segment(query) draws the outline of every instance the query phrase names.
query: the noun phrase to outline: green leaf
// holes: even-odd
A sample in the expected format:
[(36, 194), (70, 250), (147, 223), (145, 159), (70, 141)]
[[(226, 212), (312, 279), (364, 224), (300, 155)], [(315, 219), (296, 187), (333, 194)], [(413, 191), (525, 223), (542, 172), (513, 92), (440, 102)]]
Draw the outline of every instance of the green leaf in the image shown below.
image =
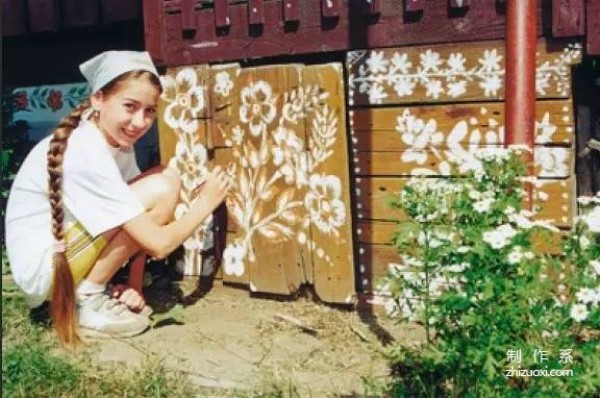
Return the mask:
[(169, 323), (175, 323), (184, 324), (184, 309), (182, 305), (178, 304), (169, 309), (167, 312), (161, 313), (155, 313), (150, 316), (151, 327), (154, 328), (160, 324)]

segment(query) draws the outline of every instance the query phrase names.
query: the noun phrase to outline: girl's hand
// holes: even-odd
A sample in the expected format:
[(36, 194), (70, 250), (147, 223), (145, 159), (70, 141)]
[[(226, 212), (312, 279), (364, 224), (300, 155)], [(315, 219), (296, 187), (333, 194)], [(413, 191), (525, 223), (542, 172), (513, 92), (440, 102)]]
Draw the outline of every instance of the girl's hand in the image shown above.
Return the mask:
[(118, 299), (118, 301), (126, 305), (131, 311), (136, 312), (142, 310), (145, 305), (145, 301), (142, 295), (134, 289), (126, 285), (121, 284), (115, 285), (112, 289), (112, 297)]
[(193, 192), (197, 199), (198, 206), (208, 207), (211, 212), (225, 199), (227, 193), (230, 188), (232, 183), (230, 178), (220, 166), (216, 166), (212, 171), (207, 174), (206, 178)]

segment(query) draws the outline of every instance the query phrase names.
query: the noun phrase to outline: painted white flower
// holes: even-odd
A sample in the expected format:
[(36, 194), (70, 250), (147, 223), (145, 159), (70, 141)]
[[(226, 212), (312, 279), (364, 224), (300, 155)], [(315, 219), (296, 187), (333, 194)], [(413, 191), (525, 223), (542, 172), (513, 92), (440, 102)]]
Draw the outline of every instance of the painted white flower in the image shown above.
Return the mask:
[(491, 75), (493, 76), (486, 77), (483, 81), (479, 82), (479, 86), (484, 90), (484, 95), (489, 97), (490, 96), (497, 96), (499, 91), (502, 86), (502, 80), (496, 75)]
[(482, 59), (481, 57), (478, 61), (482, 67), (482, 70), (486, 72), (499, 71), (501, 68), (500, 63), (503, 57), (499, 55), (497, 49), (491, 50), (485, 50)]
[(571, 318), (578, 322), (581, 322), (588, 318), (589, 312), (586, 306), (587, 305), (580, 304), (576, 304), (572, 306), (570, 313)]
[(425, 83), (426, 89), (426, 95), (427, 97), (431, 97), (435, 99), (439, 98), (440, 94), (442, 94), (444, 90), (442, 86), (442, 82), (439, 80), (429, 80)]
[(465, 71), (465, 67), (464, 65), (466, 61), (462, 53), (451, 53), (448, 58), (447, 63), (451, 70), (450, 72), (453, 73), (463, 72)]
[(311, 221), (314, 222), (318, 229), (325, 234), (339, 236), (339, 232), (336, 230), (346, 222), (346, 211), (344, 202), (340, 199), (342, 191), (341, 181), (337, 176), (331, 175), (315, 175), (310, 176), (309, 183), (310, 190), (305, 197), (305, 206), (309, 212)]
[(223, 96), (226, 97), (228, 96), (234, 85), (232, 81), (228, 72), (226, 71), (222, 71), (215, 74), (215, 79), (214, 92)]
[(242, 104), (239, 111), (240, 115), (240, 121), (249, 125), (250, 132), (254, 137), (258, 136), (266, 130), (267, 125), (273, 121), (276, 115), (276, 98), (272, 96), (272, 87), (266, 82), (261, 80), (243, 88), (240, 95), (241, 95)]
[(539, 177), (554, 177), (567, 176), (569, 172), (569, 167), (568, 163), (569, 155), (569, 149), (565, 148), (544, 147), (536, 147), (535, 160), (536, 165), (540, 167)]
[[(186, 250), (202, 250), (212, 246), (213, 244), (213, 238), (209, 227), (212, 221), (212, 216), (204, 222), (194, 233), (183, 242), (183, 245)], [(188, 203), (182, 202), (176, 206), (174, 215), (175, 219), (179, 219), (184, 215), (189, 212), (190, 208)]]
[(274, 165), (278, 167), (280, 172), (285, 176), (285, 180), (287, 184), (292, 184), (299, 173), (300, 159), (304, 157), (303, 153), (304, 143), (296, 134), (293, 130), (286, 128), (282, 126), (278, 126), (273, 135), (275, 144), (271, 149)]
[(383, 51), (372, 51), (369, 57), (366, 61), (367, 66), (372, 74), (385, 73), (389, 62), (388, 60), (385, 60), (384, 56)]
[(388, 96), (383, 87), (383, 86), (377, 83), (373, 83), (373, 85), (368, 89), (369, 102), (373, 104), (381, 104), (386, 97)]
[(399, 53), (395, 51), (391, 59), (392, 66), (395, 71), (405, 75), (409, 73), (410, 68), (412, 67), (412, 63), (408, 59), (408, 54), (406, 53), (399, 54)]
[(198, 126), (197, 116), (205, 106), (205, 101), (203, 87), (197, 85), (198, 81), (196, 73), (192, 68), (184, 68), (178, 72), (175, 78), (169, 75), (164, 76), (161, 79), (163, 90), (160, 98), (169, 104), (165, 107), (164, 116), (165, 124), (174, 129), (178, 129), (185, 133), (192, 134), (196, 133)]
[(596, 274), (600, 276), (600, 261), (596, 260), (591, 260), (589, 263), (589, 264), (592, 268)]
[(460, 80), (462, 81), (452, 82), (448, 83), (448, 95), (454, 98), (460, 97), (466, 93), (466, 87), (467, 81), (465, 80)]
[(439, 67), (443, 62), (440, 58), (439, 53), (435, 52), (434, 53), (431, 49), (427, 49), (425, 53), (420, 54), (420, 63), (423, 68), (423, 72), (432, 71), (438, 71)]
[(410, 79), (406, 77), (401, 77), (395, 81), (394, 85), (394, 89), (396, 93), (400, 98), (405, 96), (412, 95), (416, 86), (416, 82), (415, 82)]
[(174, 168), (179, 174), (185, 189), (190, 192), (198, 186), (205, 177), (207, 172), (206, 163), (208, 158), (206, 148), (201, 144), (193, 144), (191, 137), (178, 141), (175, 150), (175, 156), (169, 161), (169, 167)]
[(535, 140), (537, 144), (543, 144), (552, 142), (552, 138), (557, 130), (557, 126), (550, 122), (550, 112), (545, 112), (543, 117), (540, 122), (536, 121), (535, 124), (535, 128), (537, 131), (536, 139)]
[(576, 297), (578, 301), (584, 304), (591, 303), (593, 302), (595, 297), (595, 293), (594, 289), (586, 288), (582, 288), (576, 293)]
[(231, 244), (224, 250), (223, 255), (224, 271), (226, 275), (242, 276), (245, 271), (244, 261), (243, 261), (246, 254), (243, 245)]

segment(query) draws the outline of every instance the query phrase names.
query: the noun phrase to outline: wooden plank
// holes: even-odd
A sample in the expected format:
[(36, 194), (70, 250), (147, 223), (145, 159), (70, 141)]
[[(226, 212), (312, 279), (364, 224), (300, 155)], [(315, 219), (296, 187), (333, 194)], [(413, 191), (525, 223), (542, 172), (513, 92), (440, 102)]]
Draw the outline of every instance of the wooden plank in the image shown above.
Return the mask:
[[(355, 172), (357, 176), (375, 175), (380, 176), (407, 176), (414, 175), (445, 176), (450, 175), (450, 159), (467, 159), (473, 157), (477, 152), (493, 150), (493, 147), (484, 148), (479, 146), (466, 145), (464, 146), (418, 149), (393, 152), (360, 152), (356, 155)], [(573, 174), (573, 154), (570, 149), (561, 147), (539, 147), (534, 148), (534, 158), (535, 162), (534, 175), (539, 177), (550, 178), (566, 178)]]
[(264, 9), (264, 0), (249, 0), (248, 5), (248, 18), (249, 24), (264, 24), (265, 20)]
[(58, 8), (55, 0), (28, 0), (27, 2), (29, 13), (29, 31), (32, 33), (55, 31), (59, 29), (60, 24), (58, 14)]
[(163, 46), (163, 37), (165, 40), (163, 29), (165, 29), (164, 22), (164, 12), (162, 6), (162, 0), (144, 0), (142, 11), (143, 11), (144, 31), (144, 42), (145, 48), (150, 54), (154, 62), (158, 65), (165, 65)]
[[(295, 124), (289, 122), (284, 115), (285, 100), (291, 91), (300, 85), (300, 71), (297, 65), (242, 69), (233, 90), (233, 97), (240, 100), (233, 100), (233, 114), (237, 116), (232, 123), (231, 134), (223, 139), (233, 143), (232, 151), (234, 162), (234, 185), (227, 199), (229, 216), (235, 224), (239, 235), (235, 241), (228, 242), (224, 254), (224, 262), (230, 257), (242, 263), (249, 276), (250, 291), (280, 294), (294, 293), (303, 281), (303, 271), (299, 237), (301, 226), (303, 202), (298, 193), (296, 169), (289, 167), (293, 164), (296, 154), (304, 152), (304, 126), (301, 119)], [(227, 265), (223, 272), (227, 274)]]
[(552, 0), (552, 35), (555, 37), (562, 37), (583, 36), (585, 33), (585, 0)]
[(215, 24), (217, 28), (224, 27), (230, 25), (229, 8), (229, 0), (214, 0), (214, 8)]
[(596, 56), (600, 55), (600, 2), (590, 0), (586, 2), (586, 53), (591, 56)]
[[(369, 282), (387, 275), (390, 263), (401, 263), (400, 256), (397, 252), (394, 246), (381, 244), (359, 244), (359, 265), (360, 277), (362, 280), (367, 279)], [(359, 285), (364, 289), (365, 285), (362, 281)]]
[(354, 295), (354, 265), (351, 204), (349, 173), (348, 144), (346, 135), (345, 106), (345, 91), (342, 64), (332, 64), (313, 66), (304, 68), (302, 77), (304, 88), (317, 87), (328, 95), (322, 106), (309, 114), (305, 124), (307, 131), (308, 149), (309, 188), (304, 200), (305, 205), (309, 208), (311, 237), (314, 246), (312, 252), (312, 262), (314, 269), (314, 287), (319, 298), (326, 302), (349, 303)]
[(322, 0), (321, 3), (321, 12), (323, 17), (326, 18), (336, 17), (339, 16), (339, 6), (340, 8), (339, 0)]
[(299, 0), (283, 0), (282, 4), (283, 10), (283, 20), (286, 22), (293, 22), (299, 20)]
[(369, 0), (367, 6), (367, 13), (370, 14), (374, 15), (382, 13), (381, 12), (381, 6), (382, 0)]
[[(472, 42), (462, 44), (459, 49), (455, 46), (445, 44), (404, 48), (392, 48), (350, 52), (347, 56), (347, 64), (349, 72), (349, 102), (351, 106), (366, 105), (381, 105), (402, 104), (414, 102), (459, 102), (477, 100), (489, 101), (503, 99), (504, 93), (504, 42)], [(566, 47), (556, 51), (548, 52), (545, 41), (539, 40), (537, 49), (538, 53), (537, 61), (536, 94), (538, 98), (568, 98), (571, 94), (571, 65), (581, 61), (581, 49)]]
[(102, 23), (110, 23), (128, 20), (136, 20), (141, 17), (142, 5), (141, 1), (106, 0), (101, 0), (102, 19)]
[[(174, 0), (164, 5), (157, 5), (163, 13), (163, 21), (160, 30), (162, 37), (161, 54), (153, 54), (158, 59), (164, 60), (167, 65), (177, 65), (208, 62), (212, 63), (230, 60), (249, 59), (274, 55), (301, 54), (329, 51), (397, 46), (406, 46), (428, 43), (444, 43), (503, 39), (505, 27), (504, 15), (496, 13), (496, 0), (481, 0), (471, 3), (465, 16), (457, 23), (456, 18), (448, 18), (448, 7), (435, 2), (424, 2), (424, 13), (418, 23), (402, 23), (404, 14), (403, 3), (397, 0), (380, 0), (382, 12), (375, 18), (365, 18), (366, 7), (354, 5), (355, 0), (340, 0), (339, 17), (335, 24), (323, 24), (321, 17), (321, 0), (304, 0), (298, 10), (297, 28), (287, 23), (281, 24), (283, 1), (264, 1), (265, 15), (265, 28), (259, 37), (254, 30), (248, 30), (248, 13), (247, 4), (230, 4), (230, 27), (225, 34), (217, 35), (212, 7), (198, 10), (198, 29), (194, 38), (185, 39), (181, 37), (181, 21), (178, 14), (172, 12), (178, 9), (181, 0)], [(541, 1), (538, 10), (538, 21), (541, 21)]]
[[(360, 193), (357, 197), (357, 220), (404, 221), (408, 219), (407, 215), (401, 210), (390, 207), (388, 203), (393, 196), (399, 194), (410, 179), (406, 178), (384, 177), (363, 177), (358, 179), (356, 186)], [(548, 220), (558, 227), (571, 227), (574, 213), (573, 203), (574, 176), (563, 180), (538, 180), (533, 190), (534, 207), (538, 212), (534, 220)]]
[(97, 0), (62, 0), (62, 15), (64, 26), (69, 27), (77, 27), (95, 25), (99, 23), (99, 4)]
[(356, 225), (357, 227), (357, 238), (360, 244), (373, 244), (390, 245), (392, 241), (392, 238), (398, 224), (394, 222), (376, 221), (357, 221)]
[[(459, 144), (504, 144), (504, 107), (502, 103), (479, 103), (477, 104), (460, 104), (429, 106), (381, 108), (364, 108), (350, 111), (352, 133), (356, 140), (355, 148), (359, 151), (392, 151), (413, 148), (438, 147)], [(571, 100), (545, 100), (536, 102), (536, 144), (548, 144), (566, 146), (571, 146), (574, 138), (574, 121)]]
[[(168, 69), (165, 77), (163, 86), (164, 90), (159, 101), (158, 113), (159, 143), (160, 148), (161, 164), (167, 165), (177, 171), (181, 178), (183, 184), (175, 214), (176, 219), (188, 212), (194, 198), (193, 193), (194, 189), (200, 185), (207, 171), (208, 165), (208, 154), (206, 148), (206, 139), (207, 131), (206, 110), (207, 102), (206, 87), (210, 80), (209, 66), (205, 65), (190, 67), (183, 67)], [(183, 270), (185, 275), (198, 275), (202, 267), (202, 251), (211, 248), (213, 244), (213, 235), (208, 221), (184, 242), (184, 257)]]
[(232, 137), (232, 127), (237, 124), (237, 120), (239, 117), (240, 98), (234, 94), (234, 89), (237, 85), (243, 83), (237, 79), (241, 72), (240, 64), (235, 63), (230, 64), (216, 65), (211, 67), (211, 86), (210, 91), (212, 100), (213, 118), (213, 126), (212, 133), (209, 139), (213, 147), (233, 147), (235, 142), (226, 137)]
[(14, 36), (23, 34), (27, 32), (27, 4), (21, 0), (2, 0), (2, 36)]

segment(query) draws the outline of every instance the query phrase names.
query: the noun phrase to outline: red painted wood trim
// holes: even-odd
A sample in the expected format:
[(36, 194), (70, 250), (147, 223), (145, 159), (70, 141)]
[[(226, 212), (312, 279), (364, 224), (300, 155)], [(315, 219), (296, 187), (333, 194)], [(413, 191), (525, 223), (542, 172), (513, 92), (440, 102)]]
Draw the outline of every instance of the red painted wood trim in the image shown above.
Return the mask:
[(101, 0), (101, 5), (102, 23), (108, 23), (127, 20), (138, 20), (141, 16), (142, 1), (137, 0), (131, 0), (127, 1), (121, 0)]
[(181, 21), (182, 21), (181, 25), (183, 30), (192, 31), (196, 30), (197, 24), (196, 14), (195, 9), (195, 0), (181, 0)]
[(26, 33), (26, 23), (27, 7), (26, 3), (21, 0), (2, 0), (2, 36), (9, 36), (18, 35)]
[(99, 4), (97, 0), (62, 0), (62, 18), (65, 27), (77, 27), (95, 25), (99, 24), (99, 18), (100, 14), (99, 9)]
[(218, 27), (222, 27), (230, 25), (231, 22), (229, 14), (229, 5), (228, 0), (214, 0), (214, 5), (215, 25)]
[(339, 14), (339, 6), (340, 8), (339, 0), (321, 0), (322, 12), (322, 16), (326, 18), (329, 17), (337, 17)]
[(410, 12), (416, 12), (423, 11), (424, 6), (423, 1), (424, 0), (405, 0), (405, 11)]
[(552, 35), (555, 37), (560, 37), (583, 36), (585, 33), (585, 0), (552, 0)]
[(163, 17), (164, 13), (162, 6), (162, 0), (143, 0), (142, 8), (143, 12), (145, 48), (150, 54), (154, 61), (159, 64), (164, 64), (165, 60), (162, 48), (164, 21)]
[(283, 0), (282, 4), (284, 21), (286, 22), (299, 21), (299, 0)]
[(536, 0), (511, 0), (507, 4), (506, 66), (505, 85), (505, 129), (506, 138), (505, 145), (518, 144), (523, 144), (533, 149), (534, 141), (535, 106), (536, 40)]
[(59, 26), (58, 9), (55, 0), (27, 0), (29, 19), (29, 31), (32, 33), (54, 31), (58, 30)]
[(370, 0), (367, 9), (369, 14), (379, 14), (381, 11), (381, 0)]
[(586, 17), (586, 51), (588, 55), (596, 56), (600, 55), (600, 1), (596, 0), (587, 0)]
[(249, 0), (248, 5), (248, 16), (249, 24), (264, 24), (265, 20), (264, 13), (264, 7), (263, 0)]
[(469, 0), (450, 0), (450, 7), (455, 8), (460, 8), (469, 6)]

